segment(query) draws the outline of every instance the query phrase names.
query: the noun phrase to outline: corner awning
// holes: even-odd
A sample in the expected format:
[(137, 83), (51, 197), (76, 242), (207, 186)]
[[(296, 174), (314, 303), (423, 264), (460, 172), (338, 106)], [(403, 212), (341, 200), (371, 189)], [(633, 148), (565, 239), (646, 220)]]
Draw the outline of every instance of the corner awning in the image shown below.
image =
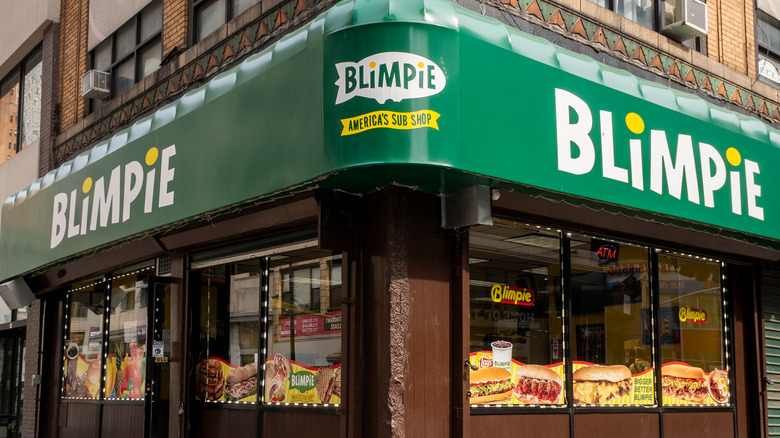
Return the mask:
[(635, 77), (442, 0), (357, 0), (342, 2), (272, 46), (67, 163), (6, 201), (0, 231), (0, 280), (28, 273), (236, 206), (262, 202), (278, 195), (317, 186), (359, 191), (394, 182), (437, 193), (480, 182), (619, 207), (780, 243), (780, 174), (771, 168), (780, 161), (780, 134), (757, 119), (731, 112), (691, 95)]

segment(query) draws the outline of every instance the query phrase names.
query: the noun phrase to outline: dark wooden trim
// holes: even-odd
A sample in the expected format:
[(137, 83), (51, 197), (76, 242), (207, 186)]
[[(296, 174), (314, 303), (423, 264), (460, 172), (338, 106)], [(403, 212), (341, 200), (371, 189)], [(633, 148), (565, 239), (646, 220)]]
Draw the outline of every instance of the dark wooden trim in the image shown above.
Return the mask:
[(705, 251), (726, 260), (738, 259), (743, 262), (780, 261), (780, 251), (756, 245), (723, 236), (700, 232), (664, 223), (629, 217), (625, 215), (592, 209), (584, 205), (580, 206), (560, 201), (556, 201), (506, 190), (500, 190), (500, 198), (493, 202), (493, 216), (523, 217), (527, 220), (570, 229), (574, 231), (586, 230), (593, 233), (602, 234), (637, 241), (641, 241), (678, 250), (700, 252)]
[(468, 374), (465, 363), (469, 357), (470, 320), (468, 315), (470, 303), (469, 272), (469, 237), (468, 228), (456, 230), (452, 233), (453, 259), (453, 270), (451, 314), (451, 357), (452, 365), (451, 369), (452, 391), (452, 438), (470, 438), (470, 411), (467, 396), (469, 385)]

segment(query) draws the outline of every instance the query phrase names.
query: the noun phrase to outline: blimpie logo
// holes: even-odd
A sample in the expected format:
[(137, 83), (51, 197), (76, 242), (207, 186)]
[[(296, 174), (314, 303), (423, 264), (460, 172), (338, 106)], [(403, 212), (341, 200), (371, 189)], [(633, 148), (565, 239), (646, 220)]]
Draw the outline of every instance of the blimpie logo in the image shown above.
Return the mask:
[[(666, 193), (679, 200), (685, 190), (688, 202), (711, 208), (716, 208), (716, 193), (722, 190), (726, 192), (720, 199), (729, 201), (731, 212), (736, 215), (743, 215), (745, 202), (747, 215), (764, 222), (764, 209), (757, 204), (763, 190), (757, 179), (760, 174), (759, 163), (743, 157), (737, 148), (733, 146), (727, 148), (724, 154), (711, 144), (695, 141), (691, 135), (679, 132), (676, 136), (676, 153), (672, 156), (670, 144), (675, 138), (662, 129), (650, 129), (649, 136), (645, 133), (645, 122), (639, 114), (630, 111), (624, 116), (625, 128), (620, 128), (621, 123), (613, 124), (613, 112), (600, 109), (597, 114), (601, 132), (594, 132), (594, 113), (586, 101), (571, 92), (555, 88), (555, 112), (557, 136), (558, 170), (575, 175), (583, 175), (592, 172), (595, 166), (597, 155), (601, 156), (601, 173), (604, 178), (630, 185), (635, 190), (644, 191), (646, 182), (645, 174), (649, 173), (649, 189), (660, 195)], [(614, 137), (618, 129), (628, 134), (628, 161), (621, 164), (614, 151), (627, 145), (615, 145)], [(643, 150), (649, 147), (650, 166), (643, 159)], [(600, 148), (595, 147), (600, 139)]]
[(679, 311), (679, 318), (681, 322), (687, 322), (702, 323), (702, 324), (707, 322), (707, 314), (705, 310), (701, 309), (690, 308), (682, 307)]
[(534, 291), (530, 289), (497, 284), (492, 286), (491, 291), (491, 297), (494, 302), (518, 305), (523, 306), (532, 306), (535, 300)]
[(375, 99), (378, 103), (383, 104), (388, 100), (399, 102), (405, 99), (411, 99), (432, 96), (442, 91), (446, 85), (446, 78), (441, 68), (434, 62), (424, 57), (414, 54), (402, 52), (385, 52), (372, 55), (355, 63), (351, 62), (336, 63), (336, 67), (339, 77), (336, 83), (338, 90), (335, 104), (340, 104), (349, 100), (356, 96)]
[(106, 187), (106, 177), (102, 176), (95, 181), (89, 176), (83, 181), (81, 190), (75, 189), (68, 193), (56, 193), (53, 201), (51, 239), (50, 246), (53, 250), (66, 238), (71, 238), (109, 226), (109, 216), (111, 224), (116, 224), (120, 221), (125, 222), (131, 219), (131, 208), (143, 191), (143, 211), (147, 214), (154, 211), (154, 196), (157, 191), (157, 209), (173, 205), (174, 201), (174, 191), (169, 189), (169, 184), (173, 181), (175, 168), (171, 167), (171, 158), (176, 154), (175, 145), (171, 145), (160, 151), (155, 147), (150, 148), (145, 155), (146, 171), (140, 161), (131, 161), (124, 165), (116, 166), (111, 172)]

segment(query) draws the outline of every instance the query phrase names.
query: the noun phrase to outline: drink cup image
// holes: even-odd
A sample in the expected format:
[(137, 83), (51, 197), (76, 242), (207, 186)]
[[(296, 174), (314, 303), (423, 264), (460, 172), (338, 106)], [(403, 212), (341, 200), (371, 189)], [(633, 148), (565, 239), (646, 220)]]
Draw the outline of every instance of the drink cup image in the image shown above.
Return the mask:
[(512, 345), (509, 341), (499, 340), (491, 343), (493, 355), (493, 367), (503, 368), (510, 372), (511, 372), (512, 349)]

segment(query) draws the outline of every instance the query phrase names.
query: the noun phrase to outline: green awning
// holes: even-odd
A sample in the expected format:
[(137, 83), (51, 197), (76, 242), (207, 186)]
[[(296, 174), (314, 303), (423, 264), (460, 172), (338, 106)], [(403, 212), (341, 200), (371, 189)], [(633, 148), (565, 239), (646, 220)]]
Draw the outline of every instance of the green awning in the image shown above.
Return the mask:
[(546, 194), (646, 212), (776, 242), (780, 237), (776, 224), (780, 215), (780, 175), (770, 168), (779, 158), (780, 134), (757, 119), (730, 112), (689, 94), (679, 92), (598, 63), (443, 0), (360, 0), (342, 2), (267, 49), (67, 163), (6, 201), (0, 231), (0, 280), (24, 274), (231, 207), (265, 201), (279, 195), (318, 186), (360, 191), (395, 182), (436, 193), (479, 182), (542, 191)]

